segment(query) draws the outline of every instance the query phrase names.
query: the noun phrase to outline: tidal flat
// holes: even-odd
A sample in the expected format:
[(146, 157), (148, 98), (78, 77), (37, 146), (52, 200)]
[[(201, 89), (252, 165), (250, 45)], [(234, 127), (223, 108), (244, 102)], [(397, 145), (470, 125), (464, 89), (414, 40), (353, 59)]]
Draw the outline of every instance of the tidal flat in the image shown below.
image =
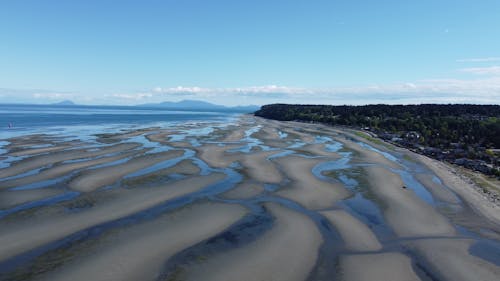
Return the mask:
[(0, 280), (230, 280), (257, 281), (280, 280), (371, 280), (500, 280), (500, 208), (480, 196), (468, 183), (453, 175), (445, 166), (401, 148), (370, 141), (347, 129), (314, 124), (272, 121), (248, 115), (242, 115), (230, 125), (218, 121), (136, 129), (127, 128), (115, 133), (97, 134), (80, 138), (56, 133), (18, 136), (1, 140), (0, 168)]

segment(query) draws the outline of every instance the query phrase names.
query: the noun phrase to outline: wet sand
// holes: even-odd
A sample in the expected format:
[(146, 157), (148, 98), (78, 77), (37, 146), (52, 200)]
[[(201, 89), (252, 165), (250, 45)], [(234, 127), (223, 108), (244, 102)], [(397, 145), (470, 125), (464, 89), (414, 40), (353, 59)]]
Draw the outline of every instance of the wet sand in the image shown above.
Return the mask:
[(139, 147), (139, 144), (131, 143), (124, 144), (119, 144), (96, 150), (90, 149), (76, 149), (53, 153), (45, 155), (35, 156), (25, 159), (19, 161), (7, 168), (0, 170), (0, 178), (5, 178), (27, 172), (34, 169), (54, 164), (59, 162), (100, 156), (103, 155), (121, 152)]
[(282, 129), (283, 132), (288, 134), (292, 137), (296, 137), (300, 139), (302, 141), (306, 143), (310, 143), (314, 142), (314, 137), (309, 134), (305, 133), (302, 132), (293, 128), (286, 127)]
[(417, 281), (421, 280), (416, 274), (412, 268), (410, 258), (400, 253), (382, 253), (380, 254), (366, 254), (345, 256), (341, 258), (340, 266), (343, 273), (342, 280), (363, 281), (385, 281), (389, 280), (408, 281)]
[(8, 209), (17, 205), (34, 201), (41, 199), (50, 197), (61, 193), (61, 190), (53, 189), (49, 189), (45, 189), (23, 190), (16, 191), (12, 191), (4, 190), (0, 191), (0, 209)]
[(474, 242), (472, 240), (460, 239), (431, 239), (427, 240), (420, 240), (410, 243), (413, 247), (431, 263), (435, 270), (442, 279), (448, 280), (465, 281), (469, 280), (486, 281), (492, 281), (497, 280), (500, 275), (500, 268), (494, 264), (474, 256), (470, 254), (469, 249)]
[(157, 222), (139, 225), (109, 238), (99, 246), (100, 250), (96, 253), (91, 253), (83, 258), (74, 261), (66, 267), (48, 276), (42, 280), (104, 280), (129, 281), (140, 280), (155, 280), (160, 272), (164, 263), (173, 255), (179, 251), (205, 239), (217, 234), (234, 223), (245, 214), (245, 208), (237, 205), (219, 204), (202, 204), (179, 210), (163, 217)]
[(338, 138), (339, 142), (341, 142), (347, 148), (352, 151), (356, 153), (356, 157), (353, 160), (354, 163), (374, 163), (383, 165), (392, 168), (397, 169), (401, 169), (401, 166), (394, 162), (390, 161), (382, 155), (374, 151), (364, 148), (359, 144), (348, 139), (342, 138)]
[(234, 128), (223, 140), (223, 141), (228, 142), (233, 142), (240, 141), (245, 135), (245, 128)]
[(222, 195), (223, 198), (232, 199), (245, 199), (254, 197), (258, 195), (264, 191), (264, 189), (262, 185), (254, 183), (243, 183), (239, 184), (234, 188), (226, 192)]
[(322, 240), (321, 236), (310, 219), (305, 216), (275, 204), (266, 204), (266, 206), (276, 218), (272, 230), (264, 234), (260, 239), (249, 245), (211, 258), (206, 262), (189, 270), (183, 280), (204, 280), (209, 281), (256, 280), (295, 281), (304, 280), (314, 265), (317, 258), (317, 251)]
[(45, 153), (58, 151), (73, 147), (70, 145), (55, 145), (55, 146), (40, 148), (32, 148), (24, 149), (16, 151), (10, 153), (11, 156), (23, 156), (41, 154)]
[(464, 199), (465, 199), (470, 206), (479, 213), (494, 223), (500, 226), (500, 207), (497, 205), (489, 201), (484, 195), (480, 193), (468, 182), (464, 181), (462, 177), (458, 176), (456, 171), (448, 165), (427, 157), (413, 153), (411, 154), (428, 167), (450, 188)]
[[(195, 177), (165, 185), (164, 187), (150, 188), (143, 190), (131, 190), (124, 194), (118, 199), (106, 202), (106, 204), (98, 205), (84, 211), (73, 214), (62, 214), (57, 217), (42, 220), (38, 219), (32, 220), (28, 219), (18, 223), (11, 223), (7, 230), (4, 226), (0, 234), (0, 261), (50, 242), (59, 239), (86, 228), (133, 214), (177, 197), (200, 190), (208, 184), (214, 183), (223, 179), (223, 175), (219, 174), (213, 174), (208, 176)], [(37, 236), (32, 234), (37, 232)]]
[(159, 131), (158, 132), (152, 133), (145, 136), (149, 141), (161, 143), (166, 144), (168, 144), (169, 135), (173, 133), (169, 131), (165, 132)]
[(74, 190), (84, 192), (88, 192), (104, 186), (112, 184), (126, 175), (164, 161), (174, 158), (179, 157), (183, 155), (183, 151), (167, 151), (169, 152), (160, 153), (153, 155), (147, 155), (134, 158), (123, 164), (88, 171), (77, 177), (77, 178), (70, 182), (69, 187)]
[(120, 132), (118, 133), (107, 133), (95, 135), (98, 136), (97, 141), (104, 143), (114, 143), (131, 138), (138, 136), (145, 135), (150, 132), (155, 131), (156, 131), (160, 128), (157, 127), (153, 127), (151, 128), (139, 129), (127, 131)]
[(450, 190), (448, 189), (439, 182), (432, 178), (435, 176), (428, 174), (419, 174), (415, 176), (420, 182), (426, 186), (436, 199), (450, 204), (456, 204), (460, 203), (460, 199)]
[(410, 237), (417, 236), (441, 236), (454, 235), (455, 231), (450, 222), (438, 212), (423, 201), (411, 190), (402, 188), (403, 184), (402, 179), (396, 174), (388, 171), (384, 168), (370, 166), (365, 168), (375, 195), (383, 201), (384, 214), (388, 222), (399, 236), (406, 236)]
[(303, 152), (306, 154), (314, 156), (322, 156), (327, 157), (330, 159), (337, 159), (341, 157), (336, 153), (334, 152), (327, 151), (326, 146), (325, 144), (309, 144), (311, 145), (306, 145), (298, 149), (295, 150), (299, 152)]
[(370, 229), (369, 227), (345, 211), (339, 210), (332, 211), (325, 211), (321, 212), (332, 224), (339, 232), (345, 243), (347, 249), (354, 251), (364, 252), (381, 250), (382, 246), (375, 235)]
[(223, 168), (227, 167), (239, 159), (239, 156), (234, 153), (226, 153), (227, 150), (235, 149), (241, 147), (238, 145), (232, 145), (222, 146), (211, 144), (200, 147), (196, 148), (199, 153), (199, 158), (206, 162), (211, 166), (217, 168)]
[(171, 174), (192, 175), (196, 175), (200, 173), (201, 169), (192, 162), (192, 160), (185, 160), (181, 161), (175, 165), (169, 168), (165, 169), (164, 173), (167, 174)]
[(28, 176), (2, 182), (2, 188), (6, 188), (19, 187), (33, 183), (50, 179), (63, 176), (78, 170), (102, 164), (104, 164), (130, 157), (142, 151), (133, 151), (131, 152), (127, 152), (117, 155), (118, 156), (103, 157), (92, 160), (66, 164), (63, 164), (49, 168), (31, 176)]
[(163, 128), (125, 129), (118, 133), (96, 135), (83, 141), (65, 140), (64, 136), (36, 135), (8, 139), (0, 158), (3, 167), (0, 171), (0, 280), (317, 280), (495, 280), (499, 279), (500, 236), (499, 211), (444, 165), (389, 145), (374, 144), (346, 129), (294, 122), (280, 122), (243, 115), (238, 122), (226, 126), (220, 123), (186, 124)]
[(278, 184), (284, 179), (281, 173), (273, 162), (267, 159), (278, 152), (272, 151), (269, 152), (256, 152), (249, 155), (244, 155), (240, 158), (236, 159), (240, 161), (244, 167), (245, 173), (249, 175), (250, 178), (263, 183), (271, 183)]
[(346, 198), (352, 194), (349, 191), (339, 183), (336, 184), (318, 179), (312, 174), (311, 170), (317, 165), (325, 161), (322, 159), (310, 159), (294, 156), (286, 156), (275, 161), (279, 163), (285, 173), (289, 176), (292, 181), (286, 188), (278, 192), (279, 195), (293, 200), (310, 209), (319, 209), (332, 207), (336, 201)]

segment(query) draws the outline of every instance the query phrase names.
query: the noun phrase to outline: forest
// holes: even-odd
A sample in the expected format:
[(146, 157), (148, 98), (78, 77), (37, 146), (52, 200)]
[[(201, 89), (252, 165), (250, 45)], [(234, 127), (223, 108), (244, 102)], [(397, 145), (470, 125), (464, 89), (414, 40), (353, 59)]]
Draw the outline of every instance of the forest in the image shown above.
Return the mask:
[(402, 105), (386, 105), (382, 104), (358, 106), (343, 105), (339, 106), (327, 105), (304, 105), (272, 104), (262, 106), (260, 110), (256, 111), (254, 115), (274, 120), (312, 122), (340, 126), (347, 126), (372, 132), (382, 138), (406, 147), (416, 149), (425, 154), (474, 169), (489, 174), (498, 174), (500, 139), (500, 105), (438, 104)]

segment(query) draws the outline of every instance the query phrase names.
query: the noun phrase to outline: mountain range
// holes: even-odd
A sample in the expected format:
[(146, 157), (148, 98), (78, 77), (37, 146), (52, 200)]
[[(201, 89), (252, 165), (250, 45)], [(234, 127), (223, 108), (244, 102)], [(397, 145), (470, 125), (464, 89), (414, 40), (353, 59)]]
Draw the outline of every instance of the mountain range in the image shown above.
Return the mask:
[[(178, 102), (171, 102), (151, 103), (136, 105), (135, 107), (176, 110), (201, 110), (208, 111), (212, 110), (221, 111), (249, 112), (254, 112), (260, 109), (260, 106), (254, 105), (229, 107), (198, 100), (183, 100)], [(63, 101), (51, 104), (49, 105), (56, 106), (76, 106), (78, 105), (68, 99)]]
[(139, 107), (159, 108), (172, 109), (178, 109), (185, 110), (189, 109), (206, 110), (229, 110), (234, 111), (253, 112), (261, 108), (256, 105), (243, 106), (229, 107), (221, 105), (218, 105), (203, 101), (195, 100), (183, 100), (178, 102), (171, 102), (153, 103), (137, 105)]
[(64, 101), (53, 103), (49, 105), (53, 105), (58, 106), (58, 105), (63, 106), (71, 106), (76, 105), (75, 103), (70, 100), (64, 100)]

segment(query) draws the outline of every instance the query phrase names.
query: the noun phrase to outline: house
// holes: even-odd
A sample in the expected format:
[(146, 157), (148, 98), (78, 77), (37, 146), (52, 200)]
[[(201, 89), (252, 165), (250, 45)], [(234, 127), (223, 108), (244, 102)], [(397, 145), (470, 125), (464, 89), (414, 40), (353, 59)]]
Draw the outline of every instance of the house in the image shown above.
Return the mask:
[(421, 137), (421, 135), (417, 132), (415, 131), (405, 132), (404, 137), (405, 139), (411, 142), (418, 142)]
[(428, 155), (432, 155), (434, 156), (442, 154), (442, 153), (441, 149), (432, 147), (425, 147), (423, 151), (424, 154)]

